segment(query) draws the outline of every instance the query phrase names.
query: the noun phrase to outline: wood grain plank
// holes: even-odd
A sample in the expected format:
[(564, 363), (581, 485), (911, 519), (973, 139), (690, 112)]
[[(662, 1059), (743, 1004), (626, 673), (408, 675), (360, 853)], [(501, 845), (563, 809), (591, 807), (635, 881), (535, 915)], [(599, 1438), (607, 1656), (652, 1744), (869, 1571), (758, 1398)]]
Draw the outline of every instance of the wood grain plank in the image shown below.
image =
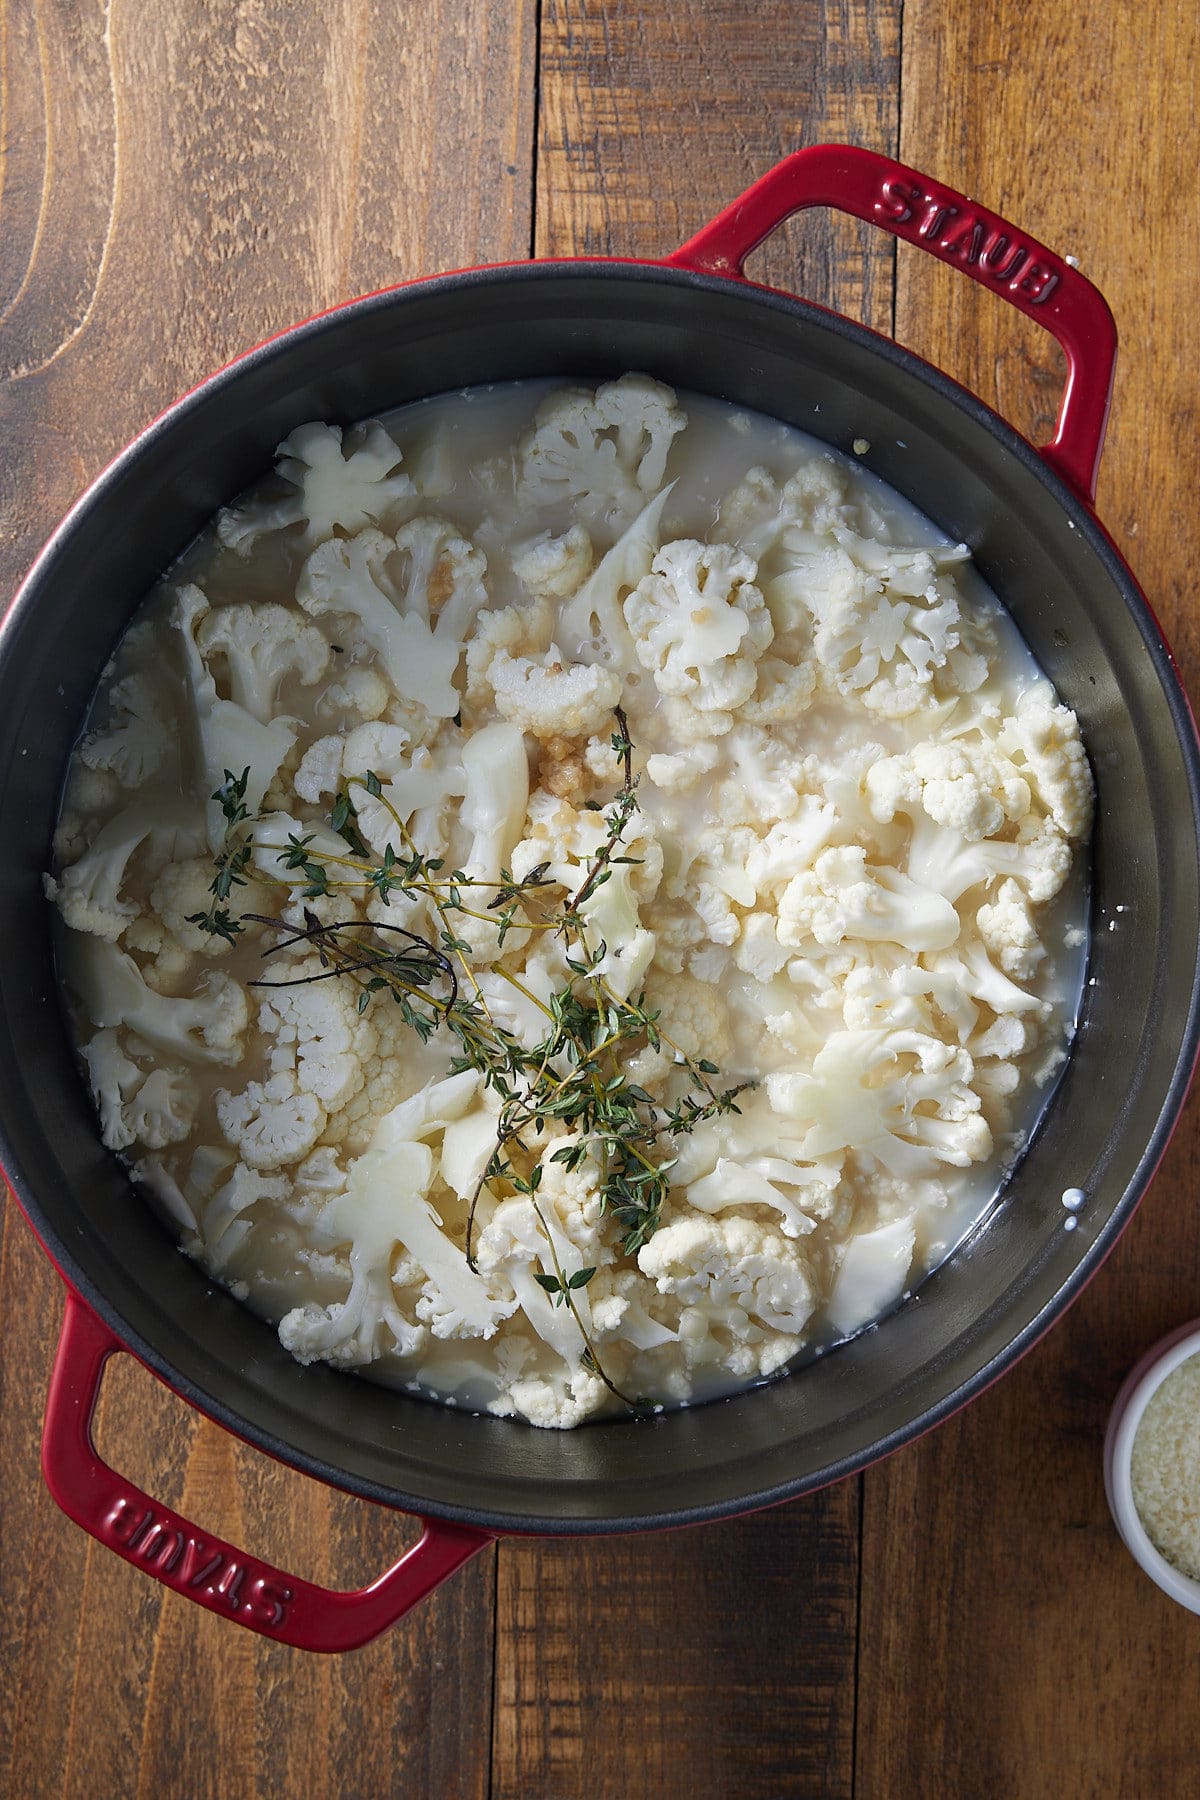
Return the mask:
[(3, 94), (7, 137), (0, 202), (13, 223), (0, 252), (0, 378), (18, 375), (45, 360), (81, 329), (90, 307), (109, 240), (115, 197), (116, 163), (115, 95), (106, 44), (107, 7), (99, 0), (65, 8), (44, 4), (8, 10), (3, 36)]
[(500, 1547), (494, 1800), (555, 1800), (564, 1796), (661, 1795), (776, 1800), (781, 1794), (837, 1797), (850, 1794), (852, 1701), (857, 1580), (857, 1486), (847, 1482), (799, 1504), (705, 1528), (581, 1543), (504, 1541)]
[[(501, 1545), (499, 1561), (494, 1777), (496, 1800), (576, 1795), (835, 1796), (850, 1792), (857, 1564), (857, 1487), (852, 1483), (801, 1505), (721, 1526), (642, 1539)], [(536, 246), (539, 254), (663, 254), (690, 234), (749, 182), (802, 142), (838, 135), (894, 151), (898, 7), (773, 0), (748, 12), (733, 0), (690, 0), (662, 9), (616, 0), (546, 0), (542, 13)], [(891, 250), (859, 227), (815, 216), (773, 240), (754, 264), (755, 276), (838, 304), (881, 328), (892, 321)]]
[[(1114, 1257), (1063, 1323), (1007, 1379), (952, 1423), (865, 1478), (862, 1653), (858, 1753), (861, 1800), (906, 1793), (1104, 1796), (1194, 1792), (1195, 1721), (1200, 1700), (1193, 1619), (1157, 1594), (1115, 1538), (1104, 1501), (1100, 1450), (1107, 1413), (1123, 1375), (1154, 1338), (1197, 1313), (1200, 1261), (1194, 1202), (1200, 1166), (1200, 1109), (1194, 1099), (1150, 1194)], [(1098, 506), (1158, 610), (1194, 692), (1200, 682), (1200, 623), (1192, 576), (1200, 551), (1195, 502), (1200, 405), (1193, 374), (1200, 351), (1192, 246), (1200, 220), (1190, 146), (1200, 85), (1200, 18), (1183, 0), (1142, 11), (1134, 38), (1119, 7), (1086, 9), (986, 0), (964, 9), (907, 0), (904, 30), (902, 153), (906, 160), (976, 195), (1079, 261), (1110, 299), (1122, 334), (1116, 399)], [(900, 257), (896, 335), (991, 399), (1021, 428), (1045, 440), (1057, 401), (1058, 371), (1052, 344), (997, 301), (912, 251)]]
[[(874, 5), (868, 0), (769, 0), (754, 7), (752, 24), (741, 0), (685, 0), (661, 10), (624, 0), (545, 0), (541, 33), (541, 98), (536, 215), (537, 254), (660, 256), (675, 248), (768, 167), (804, 144), (839, 138), (894, 153), (896, 145), (899, 0)], [(813, 214), (777, 234), (751, 264), (755, 278), (839, 307), (879, 329), (889, 328), (892, 314), (892, 252), (876, 233), (834, 215)]]
[[(53, 522), (119, 445), (175, 395), (242, 347), (333, 301), (438, 267), (525, 255), (531, 226), (534, 0), (331, 0), (300, 10), (278, 0), (57, 4), (15, 0), (0, 9), (4, 129), (0, 168), (0, 370), (0, 591), (9, 592)], [(483, 1556), (384, 1640), (349, 1658), (311, 1658), (246, 1635), (165, 1592), (90, 1542), (53, 1508), (37, 1468), (40, 1418), (61, 1308), (60, 1283), (11, 1204), (0, 1236), (0, 1310), (7, 1340), (0, 1366), (0, 1791), (7, 1796), (203, 1796), (480, 1795), (487, 1792), (494, 1558)], [(99, 1429), (118, 1466), (207, 1525), (318, 1579), (345, 1586), (374, 1577), (411, 1540), (413, 1526), (284, 1470), (191, 1416), (145, 1372), (121, 1358), (106, 1380)]]

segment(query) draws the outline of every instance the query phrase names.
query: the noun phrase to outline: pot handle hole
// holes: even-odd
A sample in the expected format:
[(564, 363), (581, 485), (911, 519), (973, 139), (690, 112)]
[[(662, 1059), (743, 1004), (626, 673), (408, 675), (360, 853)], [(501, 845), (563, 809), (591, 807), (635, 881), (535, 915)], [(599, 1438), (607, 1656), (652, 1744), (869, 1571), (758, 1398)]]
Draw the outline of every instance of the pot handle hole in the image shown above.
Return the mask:
[(745, 258), (788, 218), (803, 209), (824, 205), (849, 213), (927, 251), (997, 293), (1052, 334), (1066, 354), (1067, 374), (1053, 441), (1040, 452), (1048, 464), (1088, 503), (1092, 503), (1111, 399), (1117, 340), (1115, 323), (1103, 295), (1072, 264), (985, 207), (900, 162), (863, 148), (822, 144), (800, 150), (778, 164), (665, 261), (670, 265), (744, 280)]
[(420, 1541), (369, 1587), (352, 1591), (330, 1590), (281, 1570), (200, 1529), (123, 1478), (104, 1462), (94, 1446), (91, 1425), (107, 1359), (125, 1347), (75, 1295), (69, 1294), (49, 1391), (42, 1444), (43, 1470), (50, 1492), (61, 1509), (99, 1542), (179, 1594), (262, 1635), (307, 1651), (340, 1652), (362, 1646), (397, 1621), (467, 1560), (495, 1540), (489, 1533), (427, 1519)]

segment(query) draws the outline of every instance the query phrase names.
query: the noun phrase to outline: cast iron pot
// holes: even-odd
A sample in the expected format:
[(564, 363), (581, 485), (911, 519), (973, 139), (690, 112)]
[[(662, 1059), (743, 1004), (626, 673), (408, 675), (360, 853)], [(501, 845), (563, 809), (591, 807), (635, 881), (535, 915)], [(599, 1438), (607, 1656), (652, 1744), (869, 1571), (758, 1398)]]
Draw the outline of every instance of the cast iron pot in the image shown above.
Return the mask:
[[(853, 1472), (943, 1419), (1009, 1366), (1062, 1312), (1110, 1250), (1152, 1175), (1182, 1103), (1196, 1052), (1200, 785), (1196, 733), (1167, 649), (1142, 594), (1090, 509), (1111, 384), (1116, 332), (1104, 300), (1074, 268), (978, 205), (903, 166), (860, 150), (821, 146), (792, 155), (665, 262), (576, 261), (487, 268), (405, 285), (338, 308), (248, 353), (163, 414), (90, 488), (44, 550), (0, 630), (0, 816), (5, 944), (0, 966), (0, 1149), (13, 1191), (69, 1285), (67, 1314), (48, 1400), (43, 1462), (54, 1497), (88, 1532), (178, 1591), (267, 1635), (312, 1649), (339, 1650), (367, 1641), (497, 1533), (619, 1533), (710, 1520), (783, 1501)], [(631, 368), (772, 414), (844, 448), (868, 439), (867, 465), (964, 541), (1084, 728), (1097, 779), (1091, 975), (1075, 1050), (1050, 1112), (987, 1225), (884, 1324), (777, 1383), (689, 1411), (559, 1433), (441, 1408), (288, 1357), (271, 1331), (181, 1255), (100, 1141), (60, 1018), (40, 873), (46, 867), (64, 762), (98, 675), (130, 613), (165, 566), (213, 512), (268, 467), (280, 438), (309, 418), (351, 421), (444, 389), (525, 376), (612, 377)], [(102, 1463), (89, 1424), (106, 1357), (128, 1349), (203, 1412), (295, 1468), (425, 1519), (422, 1542), (368, 1590), (336, 1595), (258, 1561), (173, 1514)], [(1007, 298), (1057, 336), (1070, 369), (1054, 444), (1040, 454), (978, 400), (912, 355), (826, 310), (743, 281), (743, 258), (792, 212), (815, 204), (839, 207), (924, 247)], [(1077, 1219), (1060, 1204), (1068, 1187), (1087, 1195)]]

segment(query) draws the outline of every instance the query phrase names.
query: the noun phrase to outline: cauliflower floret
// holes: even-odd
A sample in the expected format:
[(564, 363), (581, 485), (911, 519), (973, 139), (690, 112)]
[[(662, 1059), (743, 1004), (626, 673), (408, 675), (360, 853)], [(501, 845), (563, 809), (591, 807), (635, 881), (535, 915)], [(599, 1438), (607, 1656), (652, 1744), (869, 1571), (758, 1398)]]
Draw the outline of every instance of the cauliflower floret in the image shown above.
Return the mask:
[(620, 536), (576, 594), (560, 607), (554, 630), (569, 651), (623, 671), (635, 666), (634, 646), (622, 609), (626, 598), (649, 573), (659, 544), (662, 513), (675, 484), (664, 487), (642, 510)]
[(764, 839), (754, 844), (746, 858), (745, 871), (758, 896), (775, 893), (802, 873), (811, 869), (817, 856), (830, 841), (839, 825), (836, 806), (812, 794), (804, 794), (790, 815), (773, 825)]
[(590, 573), (593, 565), (593, 550), (590, 538), (581, 525), (574, 524), (565, 534), (555, 537), (547, 530), (527, 544), (514, 550), (512, 561), (514, 574), (526, 589), (538, 599), (563, 600), (575, 593)]
[(116, 1152), (137, 1144), (148, 1150), (159, 1150), (186, 1138), (192, 1128), (200, 1096), (194, 1080), (183, 1068), (157, 1067), (147, 1074), (123, 1052), (115, 1029), (99, 1030), (80, 1053), (86, 1065), (92, 1094), (101, 1116), (103, 1144)]
[(916, 1233), (911, 1214), (890, 1221), (871, 1231), (857, 1234), (845, 1247), (829, 1304), (829, 1319), (837, 1332), (846, 1337), (881, 1315), (900, 1298), (912, 1262)]
[(708, 939), (713, 944), (728, 946), (736, 942), (740, 934), (741, 922), (733, 907), (753, 905), (756, 892), (746, 873), (745, 864), (756, 839), (750, 827), (712, 827), (686, 849), (674, 845), (677, 855), (665, 890), (673, 898), (686, 900), (704, 922)]
[[(378, 1194), (353, 1193), (348, 1183), (328, 1201), (317, 1222), (315, 1236), (331, 1250), (349, 1242), (350, 1287), (344, 1299), (324, 1307), (311, 1303), (293, 1309), (281, 1319), (278, 1329), (281, 1343), (303, 1365), (320, 1360), (342, 1368), (364, 1367), (384, 1356), (414, 1357), (427, 1346), (429, 1331), (401, 1310), (392, 1276), (398, 1241), (394, 1218), (390, 1220)], [(415, 1173), (418, 1183), (432, 1160), (424, 1146), (411, 1146), (419, 1160)], [(395, 1193), (396, 1209), (410, 1196), (399, 1190)]]
[(812, 619), (814, 653), (819, 667), (838, 692), (887, 717), (907, 717), (948, 693), (975, 691), (987, 677), (988, 667), (985, 657), (966, 653), (967, 632), (953, 580), (938, 569), (959, 554), (938, 549), (910, 550), (869, 542), (843, 526), (826, 533), (791, 525), (782, 533), (783, 570), (767, 584), (768, 601), (775, 621), (807, 613)]
[(759, 560), (769, 552), (785, 521), (779, 485), (764, 465), (752, 466), (730, 492), (723, 497), (718, 506), (716, 535)]
[[(367, 1363), (384, 1354), (411, 1355), (427, 1341), (425, 1325), (436, 1338), (492, 1338), (501, 1322), (515, 1310), (515, 1300), (495, 1292), (468, 1264), (464, 1252), (447, 1237), (427, 1197), (436, 1171), (435, 1156), (422, 1139), (445, 1127), (447, 1116), (460, 1117), (477, 1086), (477, 1077), (469, 1073), (434, 1084), (381, 1120), (370, 1148), (350, 1165), (344, 1191), (330, 1199), (319, 1218), (319, 1238), (331, 1248), (350, 1243), (351, 1289), (345, 1301), (330, 1308), (304, 1307), (289, 1313), (280, 1324), (281, 1341), (304, 1362), (320, 1358), (346, 1367)], [(392, 1267), (399, 1244), (425, 1279), (415, 1306), (418, 1323), (405, 1318), (397, 1306), (392, 1281)]]
[[(930, 958), (933, 973), (940, 979), (939, 1003), (948, 1016), (954, 1016), (952, 996), (981, 1003), (999, 1015), (1028, 1014), (1044, 1019), (1052, 1012), (1051, 1003), (1025, 990), (991, 962), (986, 945), (978, 939), (949, 952)], [(960, 1035), (966, 1036), (974, 1026), (976, 1015), (967, 1006), (964, 1019), (960, 1014)]]
[(78, 745), (78, 756), (85, 769), (110, 772), (124, 789), (137, 789), (159, 772), (170, 748), (170, 739), (155, 689), (148, 675), (136, 672), (114, 683), (107, 695), (108, 723), (103, 730), (89, 733)]
[(222, 1088), (214, 1095), (218, 1119), (225, 1138), (249, 1167), (270, 1172), (304, 1160), (315, 1147), (326, 1124), (326, 1113), (315, 1095), (299, 1089), (295, 1076), (283, 1073), (271, 1076), (266, 1082), (252, 1081), (238, 1095)]
[(863, 963), (846, 973), (842, 990), (842, 1016), (847, 1029), (909, 1028), (934, 1036), (944, 1036), (946, 1021), (962, 1043), (968, 1040), (978, 1021), (978, 1010), (962, 987), (947, 974), (925, 968), (922, 964), (906, 961), (896, 966)]
[(790, 818), (801, 804), (796, 756), (769, 733), (750, 725), (736, 727), (728, 735), (723, 745), (730, 772), (716, 787), (716, 807), (720, 817), (739, 823), (747, 819), (773, 823)]
[(511, 657), (506, 650), (499, 650), (491, 662), (487, 679), (492, 689), (495, 705), (501, 716), (540, 739), (596, 732), (620, 701), (621, 683), (617, 673), (599, 666), (582, 663), (564, 665), (561, 654), (553, 644), (541, 659)]
[(277, 448), (277, 474), (296, 490), (278, 500), (255, 498), (218, 514), (217, 529), (221, 543), (247, 557), (264, 534), (303, 524), (302, 543), (309, 548), (331, 537), (337, 528), (350, 534), (369, 524), (379, 524), (393, 508), (415, 495), (414, 483), (400, 469), (402, 453), (382, 425), (371, 420), (344, 437), (340, 426), (314, 422), (297, 427)]
[(1012, 841), (989, 839), (969, 844), (959, 833), (920, 816), (915, 820), (908, 850), (908, 874), (919, 886), (939, 893), (954, 904), (972, 888), (991, 885), (997, 878), (1009, 876), (1024, 887), (1031, 903), (1039, 905), (1058, 894), (1071, 868), (1071, 849), (1056, 824), (1030, 813), (1021, 823)]
[(206, 803), (209, 846), (215, 853), (224, 843), (227, 822), (216, 794), (230, 779), (245, 776), (244, 804), (251, 819), (258, 813), (266, 793), (296, 741), (296, 722), (278, 717), (265, 724), (235, 702), (220, 698), (197, 645), (197, 632), (210, 610), (202, 590), (192, 585), (178, 592), (171, 620), (180, 635), (195, 727), (200, 739), (199, 796)]
[[(553, 1274), (555, 1254), (567, 1279), (592, 1265), (566, 1231), (564, 1219), (556, 1208), (538, 1206), (520, 1196), (500, 1202), (478, 1240), (476, 1259), (480, 1271), (494, 1281), (502, 1278), (511, 1287), (523, 1314), (539, 1338), (570, 1367), (577, 1365), (586, 1347), (578, 1322), (567, 1307), (557, 1305), (537, 1280), (538, 1273)], [(591, 1312), (586, 1285), (573, 1290), (573, 1303), (586, 1332), (591, 1326)]]
[(652, 673), (659, 693), (686, 701), (690, 710), (703, 718), (692, 735), (719, 735), (732, 725), (732, 712), (752, 696), (757, 679), (757, 659), (772, 641), (773, 626), (761, 593), (753, 583), (754, 561), (722, 544), (704, 545), (694, 540), (680, 540), (663, 547), (655, 557), (650, 571), (624, 602), (625, 620), (634, 638), (638, 661)]
[[(227, 954), (232, 947), (228, 940), (203, 930), (189, 920), (195, 915), (207, 913), (212, 903), (213, 863), (208, 859), (188, 858), (167, 863), (150, 892), (150, 908), (155, 920), (189, 957), (199, 954), (209, 957)], [(252, 888), (247, 885), (237, 889), (240, 911), (260, 910), (267, 897), (256, 885)], [(159, 954), (167, 947), (164, 943), (157, 948)]]
[(159, 920), (143, 915), (129, 925), (124, 935), (124, 947), (142, 957), (141, 974), (148, 985), (160, 994), (175, 995), (182, 993), (195, 961), (195, 954), (181, 945), (166, 929)]
[(1016, 882), (1010, 879), (1002, 882), (993, 902), (980, 907), (977, 914), (977, 923), (982, 940), (995, 955), (1005, 973), (1021, 980), (1032, 979), (1046, 954), (1030, 912), (1029, 902)]
[(549, 649), (553, 627), (553, 612), (548, 602), (540, 600), (531, 605), (509, 606), (501, 609), (481, 611), (477, 616), (466, 650), (466, 698), (471, 703), (489, 702), (491, 697), (490, 668), (497, 655), (503, 651), (514, 657), (534, 657)]
[(822, 455), (806, 460), (781, 489), (765, 467), (758, 465), (751, 468), (733, 490), (722, 499), (718, 512), (718, 534), (760, 561), (771, 553), (786, 525), (803, 525), (825, 534), (851, 522), (845, 472), (832, 455)]
[[(662, 976), (656, 968), (648, 985), (647, 1006), (656, 1014), (660, 1033), (692, 1060), (708, 1059), (721, 1065), (732, 1051), (727, 1010), (720, 994), (710, 985), (686, 975)], [(722, 1067), (722, 1080), (728, 1079)]]
[[(595, 883), (579, 904), (583, 943), (593, 952), (606, 951), (595, 969), (622, 999), (637, 991), (655, 949), (655, 936), (640, 923), (639, 904), (653, 898), (662, 877), (662, 852), (643, 813), (635, 812), (622, 834), (620, 854), (637, 859), (631, 863), (610, 862), (606, 881)], [(608, 838), (611, 812), (579, 809), (540, 790), (529, 801), (526, 836), (514, 848), (510, 869), (519, 882), (542, 864), (545, 880), (560, 885), (570, 897), (582, 890), (588, 869)]]
[(961, 924), (953, 904), (941, 894), (890, 868), (867, 866), (865, 850), (854, 845), (823, 850), (811, 870), (794, 877), (779, 903), (778, 934), (781, 942), (801, 947), (812, 939), (829, 949), (849, 938), (869, 943), (894, 943), (916, 952), (946, 949), (957, 940)]
[(889, 823), (899, 810), (913, 816), (919, 808), (931, 819), (958, 832), (966, 841), (977, 841), (994, 835), (1007, 819), (1019, 819), (1028, 812), (1030, 796), (1027, 784), (1018, 777), (1005, 779), (1002, 769), (993, 765), (990, 781), (975, 759), (958, 743), (923, 743), (903, 755), (881, 758), (866, 771), (865, 785), (874, 818)]
[(713, 770), (719, 758), (718, 746), (708, 740), (698, 739), (677, 752), (649, 755), (646, 764), (646, 772), (652, 784), (668, 792), (675, 792), (692, 786), (697, 779)]
[(759, 981), (766, 982), (773, 980), (793, 955), (793, 947), (780, 943), (775, 915), (771, 913), (756, 912), (743, 919), (741, 933), (734, 952), (734, 960), (738, 968)]
[(801, 717), (810, 707), (817, 686), (817, 668), (811, 660), (788, 661), (780, 657), (764, 657), (758, 662), (755, 692), (740, 706), (740, 717), (749, 724), (767, 726), (790, 723)]
[[(711, 1214), (724, 1212), (730, 1208), (756, 1206), (769, 1208), (780, 1214), (782, 1234), (790, 1238), (808, 1235), (816, 1229), (816, 1219), (809, 1216), (798, 1201), (783, 1191), (790, 1186), (803, 1190), (814, 1186), (812, 1170), (789, 1164), (785, 1158), (761, 1156), (740, 1160), (720, 1156), (713, 1169), (686, 1187), (687, 1204), (696, 1210)], [(831, 1186), (836, 1187), (839, 1178), (834, 1174)], [(824, 1214), (829, 1212), (829, 1204), (823, 1204)]]
[(969, 1042), (968, 1048), (975, 1063), (991, 1060), (1011, 1063), (1035, 1046), (1039, 1035), (1038, 1025), (1013, 1015), (1001, 1015)]
[(782, 1070), (768, 1074), (765, 1084), (770, 1104), (782, 1117), (808, 1126), (799, 1148), (805, 1160), (816, 1161), (850, 1151), (902, 1179), (934, 1175), (939, 1162), (962, 1168), (991, 1154), (992, 1140), (976, 1094), (969, 1087), (974, 1068), (969, 1053), (916, 1031), (881, 1030), (832, 1032), (814, 1059), (811, 1075)]
[(145, 982), (132, 958), (110, 942), (73, 932), (68, 935), (66, 971), (93, 1023), (100, 1028), (125, 1026), (154, 1047), (188, 1062), (212, 1062), (230, 1065), (238, 1061), (249, 1013), (244, 992), (230, 977), (217, 971), (205, 975), (191, 999), (175, 999), (155, 993)]
[(1057, 703), (1049, 683), (1038, 683), (1019, 696), (1015, 716), (1006, 720), (1000, 734), (1001, 743), (1011, 756), (1021, 759), (1022, 769), (1044, 809), (1066, 838), (1078, 841), (1090, 831), (1093, 806), (1093, 784), (1075, 713)]
[(717, 1217), (689, 1213), (662, 1226), (637, 1254), (638, 1267), (662, 1294), (672, 1294), (685, 1303), (732, 1307), (769, 1329), (800, 1335), (816, 1305), (816, 1293), (810, 1270), (795, 1240), (786, 1239), (761, 1223), (737, 1216)]
[(641, 375), (629, 374), (594, 390), (564, 389), (553, 392), (539, 405), (532, 428), (518, 443), (517, 501), (524, 507), (540, 507), (570, 500), (588, 523), (628, 515), (661, 486), (671, 441), (687, 424), (672, 389)]
[(121, 805), (122, 791), (116, 777), (106, 770), (91, 770), (78, 765), (69, 772), (63, 808), (55, 828), (53, 843), (54, 860), (62, 867), (76, 861), (87, 849), (95, 830), (97, 817)]
[(262, 990), (258, 1022), (260, 1031), (271, 1040), (267, 1056), (271, 1073), (295, 1075), (299, 1091), (316, 1097), (326, 1112), (333, 1113), (346, 1104), (365, 1083), (365, 1065), (376, 1048), (376, 1035), (372, 1019), (358, 1015), (357, 990), (350, 984), (308, 979), (321, 975), (321, 961), (312, 956), (288, 965), (286, 984)]
[(496, 884), (522, 831), (528, 796), (528, 768), (522, 735), (516, 726), (505, 723), (488, 726), (472, 735), (463, 748), (462, 763), (467, 783), (459, 817), (462, 827), (471, 834), (471, 844), (462, 868), (473, 880)]
[(573, 1428), (600, 1410), (609, 1397), (600, 1378), (581, 1367), (577, 1367), (568, 1373), (564, 1371), (551, 1375), (519, 1375), (510, 1381), (502, 1394), (489, 1403), (488, 1411), (502, 1417), (517, 1415), (536, 1427), (554, 1429)]
[(293, 779), (293, 787), (297, 796), (310, 804), (320, 804), (324, 795), (337, 793), (341, 780), (345, 739), (337, 735), (330, 735), (315, 740), (304, 752)]
[[(545, 876), (574, 894), (608, 836), (617, 801), (600, 810), (579, 807), (542, 791), (535, 791), (529, 798), (525, 834), (512, 853), (511, 868), (516, 880), (524, 880), (534, 868), (546, 863)], [(635, 808), (621, 835), (621, 853), (635, 860), (613, 870), (613, 881), (624, 871), (641, 903), (647, 903), (656, 896), (663, 874), (663, 852), (647, 813)]]
[(352, 716), (364, 721), (378, 720), (384, 713), (391, 699), (386, 681), (373, 669), (352, 666), (342, 671), (339, 678), (327, 687), (317, 704), (317, 712), (324, 717)]
[(390, 684), (402, 701), (434, 718), (453, 718), (462, 703), (453, 681), (472, 619), (486, 598), (483, 556), (446, 521), (423, 517), (408, 522), (393, 540), (372, 529), (322, 544), (307, 558), (295, 591), (301, 607), (315, 618), (331, 612), (355, 614), (364, 640), (374, 650)]
[(265, 725), (270, 723), (275, 713), (279, 688), (289, 674), (306, 686), (315, 685), (326, 673), (331, 655), (328, 641), (316, 627), (301, 622), (294, 610), (274, 603), (230, 605), (208, 612), (201, 622), (195, 639), (207, 665), (224, 663), (232, 700)]
[(154, 859), (199, 849), (202, 839), (194, 812), (176, 803), (135, 803), (104, 824), (80, 859), (63, 870), (58, 880), (48, 876), (43, 879), (48, 898), (55, 901), (68, 927), (116, 943), (141, 910), (132, 899), (122, 897), (121, 891), (131, 858), (148, 839)]
[(215, 1274), (223, 1274), (235, 1253), (249, 1235), (254, 1222), (245, 1216), (265, 1201), (278, 1204), (289, 1199), (291, 1184), (286, 1177), (266, 1175), (239, 1162), (235, 1164), (226, 1180), (213, 1193), (201, 1211), (199, 1234), (205, 1265)]
[[(284, 812), (267, 812), (256, 820), (252, 840), (252, 863), (272, 886), (283, 885), (295, 890), (282, 915), (292, 922), (300, 922), (295, 905), (309, 906), (325, 924), (340, 916), (356, 917), (355, 899), (349, 893), (339, 892), (320, 900), (301, 897), (300, 891), (306, 879), (300, 872), (289, 872), (289, 860), (302, 848), (316, 861), (345, 854), (347, 847), (344, 841), (325, 826), (312, 822), (302, 822)], [(345, 909), (342, 913), (334, 912), (322, 917), (322, 909), (328, 905)]]

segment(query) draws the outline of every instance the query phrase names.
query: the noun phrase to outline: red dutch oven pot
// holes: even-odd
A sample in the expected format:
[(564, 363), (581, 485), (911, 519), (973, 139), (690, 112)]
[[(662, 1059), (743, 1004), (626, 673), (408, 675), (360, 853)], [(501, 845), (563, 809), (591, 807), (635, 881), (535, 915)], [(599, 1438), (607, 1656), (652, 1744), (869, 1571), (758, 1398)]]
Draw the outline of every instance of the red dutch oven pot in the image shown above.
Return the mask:
[[(623, 1532), (705, 1521), (780, 1502), (855, 1471), (946, 1417), (1009, 1366), (1063, 1311), (1111, 1249), (1151, 1177), (1183, 1101), (1197, 1048), (1200, 772), (1195, 729), (1166, 645), (1135, 582), (1091, 509), (1115, 363), (1115, 327), (1101, 294), (1064, 260), (977, 204), (900, 164), (862, 150), (827, 145), (789, 156), (677, 253), (661, 262), (579, 260), (487, 268), (415, 282), (339, 307), (253, 350), (181, 400), (141, 435), (91, 487), (45, 548), (0, 629), (0, 818), (6, 954), (0, 962), (0, 1150), (13, 1192), (68, 1283), (67, 1311), (45, 1415), (44, 1471), (57, 1503), (99, 1541), (187, 1597), (272, 1638), (327, 1652), (367, 1642), (497, 1534)], [(275, 444), (297, 423), (316, 417), (348, 422), (441, 390), (531, 376), (611, 377), (630, 368), (777, 416), (844, 449), (868, 439), (867, 464), (974, 551), (977, 563), (1084, 727), (1097, 778), (1091, 969), (1075, 1050), (1050, 1111), (986, 1225), (883, 1326), (781, 1380), (715, 1404), (563, 1434), (454, 1411), (290, 1359), (267, 1327), (182, 1257), (100, 1141), (62, 1024), (41, 885), (69, 746), (106, 658), (139, 598), (210, 515), (268, 467)], [(424, 1519), (422, 1541), (368, 1589), (336, 1594), (271, 1567), (162, 1506), (100, 1460), (89, 1429), (105, 1361), (128, 1350), (201, 1411), (293, 1467)], [(817, 306), (745, 281), (744, 258), (790, 214), (817, 205), (839, 208), (920, 246), (998, 293), (1053, 334), (1066, 354), (1068, 374), (1053, 444), (1038, 452), (971, 394), (893, 343)], [(1065, 1188), (1086, 1192), (1076, 1230), (1063, 1231)]]

